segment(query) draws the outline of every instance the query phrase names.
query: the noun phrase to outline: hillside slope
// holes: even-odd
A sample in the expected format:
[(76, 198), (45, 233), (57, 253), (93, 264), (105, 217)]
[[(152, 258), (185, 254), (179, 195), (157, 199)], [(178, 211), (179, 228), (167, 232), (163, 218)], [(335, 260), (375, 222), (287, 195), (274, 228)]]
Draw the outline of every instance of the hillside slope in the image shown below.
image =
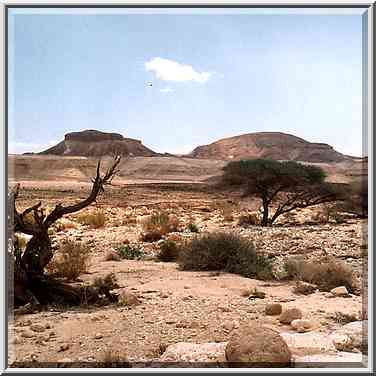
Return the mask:
[(279, 132), (262, 132), (258, 133), (251, 133), (219, 140), (210, 144), (196, 147), (188, 156), (203, 159), (208, 159), (237, 160), (242, 159), (265, 158), (280, 160), (291, 160), (318, 163), (341, 162), (348, 160), (348, 157), (334, 150), (330, 145), (323, 143), (312, 143), (295, 136)]

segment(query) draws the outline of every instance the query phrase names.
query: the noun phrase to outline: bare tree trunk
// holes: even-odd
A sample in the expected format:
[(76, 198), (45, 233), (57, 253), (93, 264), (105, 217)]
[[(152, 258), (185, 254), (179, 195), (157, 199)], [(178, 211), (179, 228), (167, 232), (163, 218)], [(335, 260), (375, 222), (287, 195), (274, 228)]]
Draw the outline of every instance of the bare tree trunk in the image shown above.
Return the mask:
[[(44, 284), (44, 270), (53, 257), (52, 245), (48, 233), (48, 229), (52, 224), (65, 215), (76, 212), (88, 206), (95, 201), (99, 193), (104, 191), (104, 185), (110, 184), (113, 177), (118, 171), (116, 169), (120, 162), (120, 157), (115, 157), (114, 161), (103, 177), (100, 174), (100, 160), (98, 163), (95, 177), (90, 195), (82, 201), (74, 205), (65, 207), (61, 204), (56, 205), (55, 209), (46, 217), (40, 203), (33, 206), (20, 213), (16, 208), (16, 202), (19, 191), (19, 184), (10, 192), (8, 198), (8, 208), (9, 213), (8, 224), (8, 238), (10, 250), (8, 254), (10, 260), (8, 265), (14, 269), (13, 273), (14, 279), (14, 299), (21, 303), (39, 303), (33, 291), (47, 285)], [(14, 235), (17, 231), (32, 236), (26, 246), (25, 251), (21, 254), (17, 246)], [(34, 222), (30, 223), (25, 216), (32, 213), (34, 217)]]
[(268, 199), (263, 198), (263, 214), (261, 224), (261, 226), (268, 226), (269, 208), (269, 204), (267, 200)]

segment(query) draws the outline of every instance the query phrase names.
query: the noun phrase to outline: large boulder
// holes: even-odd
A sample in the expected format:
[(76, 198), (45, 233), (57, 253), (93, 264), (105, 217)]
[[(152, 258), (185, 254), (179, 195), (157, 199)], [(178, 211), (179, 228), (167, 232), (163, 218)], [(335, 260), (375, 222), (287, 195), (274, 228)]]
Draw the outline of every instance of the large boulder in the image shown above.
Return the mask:
[(265, 307), (265, 314), (268, 315), (280, 315), (282, 311), (282, 305), (278, 303), (270, 303), (272, 304), (267, 304)]
[(283, 324), (291, 324), (291, 322), (297, 319), (301, 319), (302, 317), (302, 313), (300, 309), (296, 308), (290, 308), (283, 311), (279, 318), (279, 321)]
[(225, 355), (230, 367), (248, 367), (246, 368), (263, 367), (267, 368), (274, 367), (289, 367), (291, 360), (291, 353), (286, 343), (278, 333), (272, 329), (262, 326), (255, 326), (244, 327), (231, 336), (225, 350)]
[(313, 331), (312, 332), (302, 333), (281, 333), (282, 338), (284, 339), (292, 353), (297, 356), (301, 356), (321, 353), (330, 352), (335, 352), (336, 350), (332, 340), (327, 332)]
[(343, 326), (339, 329), (332, 333), (331, 338), (336, 349), (340, 351), (356, 351), (360, 350), (364, 353), (368, 353), (368, 321), (357, 321), (349, 323)]

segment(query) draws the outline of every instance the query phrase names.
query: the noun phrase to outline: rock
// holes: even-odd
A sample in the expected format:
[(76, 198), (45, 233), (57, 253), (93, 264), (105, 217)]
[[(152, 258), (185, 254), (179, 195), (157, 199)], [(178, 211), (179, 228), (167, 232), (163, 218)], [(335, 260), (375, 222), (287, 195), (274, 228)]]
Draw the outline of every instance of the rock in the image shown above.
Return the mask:
[(303, 333), (312, 330), (313, 326), (313, 324), (311, 321), (307, 320), (300, 319), (296, 319), (291, 322), (291, 326), (299, 333)]
[(189, 289), (192, 287), (189, 285), (184, 285), (184, 289)]
[(228, 321), (222, 324), (222, 328), (226, 331), (230, 332), (235, 329), (239, 328), (239, 322), (234, 320), (235, 321)]
[(225, 349), (225, 353), (226, 359), (231, 367), (246, 367), (250, 368), (257, 367), (289, 367), (291, 359), (291, 353), (286, 343), (279, 333), (269, 328), (258, 325), (245, 327), (233, 334), (230, 339)]
[(316, 285), (301, 281), (297, 281), (297, 282), (293, 290), (294, 293), (299, 294), (308, 295), (314, 293), (318, 288), (318, 286)]
[(297, 308), (290, 308), (283, 311), (279, 318), (279, 321), (284, 324), (289, 324), (294, 320), (303, 318), (302, 317), (302, 312)]
[(313, 368), (326, 367), (333, 368), (346, 367), (344, 368), (350, 367), (350, 362), (352, 367), (366, 367), (367, 359), (360, 353), (353, 353), (339, 352), (335, 354), (316, 354), (312, 355), (298, 356), (294, 357), (293, 362), (293, 366), (296, 368)]
[(107, 261), (120, 261), (121, 259), (120, 255), (114, 250), (109, 250), (106, 254), (104, 260)]
[(35, 336), (35, 335), (32, 331), (28, 330), (25, 330), (21, 332), (21, 336), (25, 338), (31, 338)]
[(65, 344), (61, 344), (58, 350), (58, 352), (62, 352), (68, 350), (70, 346), (69, 345), (68, 343), (63, 343)]
[(24, 341), (20, 340), (22, 339), (16, 336), (14, 336), (11, 341), (11, 343), (15, 345), (20, 344)]
[(181, 342), (168, 346), (166, 350), (158, 361), (163, 362), (221, 362), (221, 363), (225, 361), (225, 352), (226, 342), (218, 343), (204, 343), (200, 344), (188, 343)]
[(220, 305), (216, 308), (222, 312), (230, 312), (232, 311), (231, 308), (227, 307), (229, 306)]
[(282, 311), (282, 305), (278, 303), (270, 303), (272, 304), (267, 304), (265, 308), (265, 314), (268, 315), (280, 315)]
[(251, 293), (251, 294), (248, 299), (264, 299), (266, 297), (266, 293), (261, 291), (255, 290)]
[(336, 349), (340, 351), (349, 351), (360, 350), (365, 353), (369, 352), (368, 351), (368, 321), (355, 321), (357, 322), (352, 322), (343, 326), (339, 329), (332, 333), (331, 338)]
[(93, 338), (98, 339), (102, 339), (103, 337), (104, 336), (100, 333), (95, 334), (95, 337)]
[(332, 340), (327, 333), (312, 331), (313, 332), (301, 333), (282, 333), (280, 334), (286, 342), (291, 352), (296, 355), (304, 355), (315, 354), (324, 352), (335, 351), (335, 348)]
[(347, 288), (344, 286), (340, 286), (331, 290), (330, 293), (334, 296), (340, 297), (341, 296), (348, 296), (349, 294)]
[(133, 306), (138, 305), (141, 303), (137, 296), (131, 292), (124, 288), (120, 290), (119, 295), (118, 304), (125, 306)]
[(66, 363), (64, 364), (72, 363), (72, 359), (68, 358), (64, 358), (60, 360), (59, 363)]
[(335, 347), (338, 351), (347, 351), (351, 352), (354, 348), (352, 341), (350, 337), (346, 335), (345, 335), (338, 334), (333, 337), (333, 343)]
[(30, 329), (35, 332), (44, 332), (46, 329), (46, 327), (40, 324), (34, 324), (30, 326)]

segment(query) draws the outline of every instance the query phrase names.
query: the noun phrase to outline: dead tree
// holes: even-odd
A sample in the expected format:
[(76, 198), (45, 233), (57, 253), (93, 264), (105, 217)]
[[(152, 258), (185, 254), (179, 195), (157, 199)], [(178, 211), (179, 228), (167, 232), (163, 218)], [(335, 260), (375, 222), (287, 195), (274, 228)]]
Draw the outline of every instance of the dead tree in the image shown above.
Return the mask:
[[(44, 210), (41, 206), (41, 202), (28, 208), (22, 212), (18, 211), (16, 203), (19, 193), (20, 185), (18, 184), (9, 192), (8, 197), (8, 264), (13, 271), (14, 283), (14, 300), (16, 304), (34, 303), (39, 303), (38, 297), (42, 288), (45, 277), (44, 270), (53, 257), (53, 252), (48, 230), (56, 221), (64, 216), (81, 210), (96, 201), (97, 195), (104, 191), (104, 186), (111, 184), (112, 179), (119, 171), (117, 168), (122, 158), (118, 155), (102, 177), (100, 171), (101, 161), (99, 160), (97, 165), (95, 178), (92, 181), (93, 185), (90, 193), (87, 198), (76, 204), (68, 206), (64, 206), (60, 203), (56, 205), (52, 212), (46, 215)], [(14, 235), (17, 232), (32, 236), (27, 244), (24, 252), (20, 252), (17, 244), (17, 240)], [(33, 216), (33, 221), (27, 220), (31, 213)]]

